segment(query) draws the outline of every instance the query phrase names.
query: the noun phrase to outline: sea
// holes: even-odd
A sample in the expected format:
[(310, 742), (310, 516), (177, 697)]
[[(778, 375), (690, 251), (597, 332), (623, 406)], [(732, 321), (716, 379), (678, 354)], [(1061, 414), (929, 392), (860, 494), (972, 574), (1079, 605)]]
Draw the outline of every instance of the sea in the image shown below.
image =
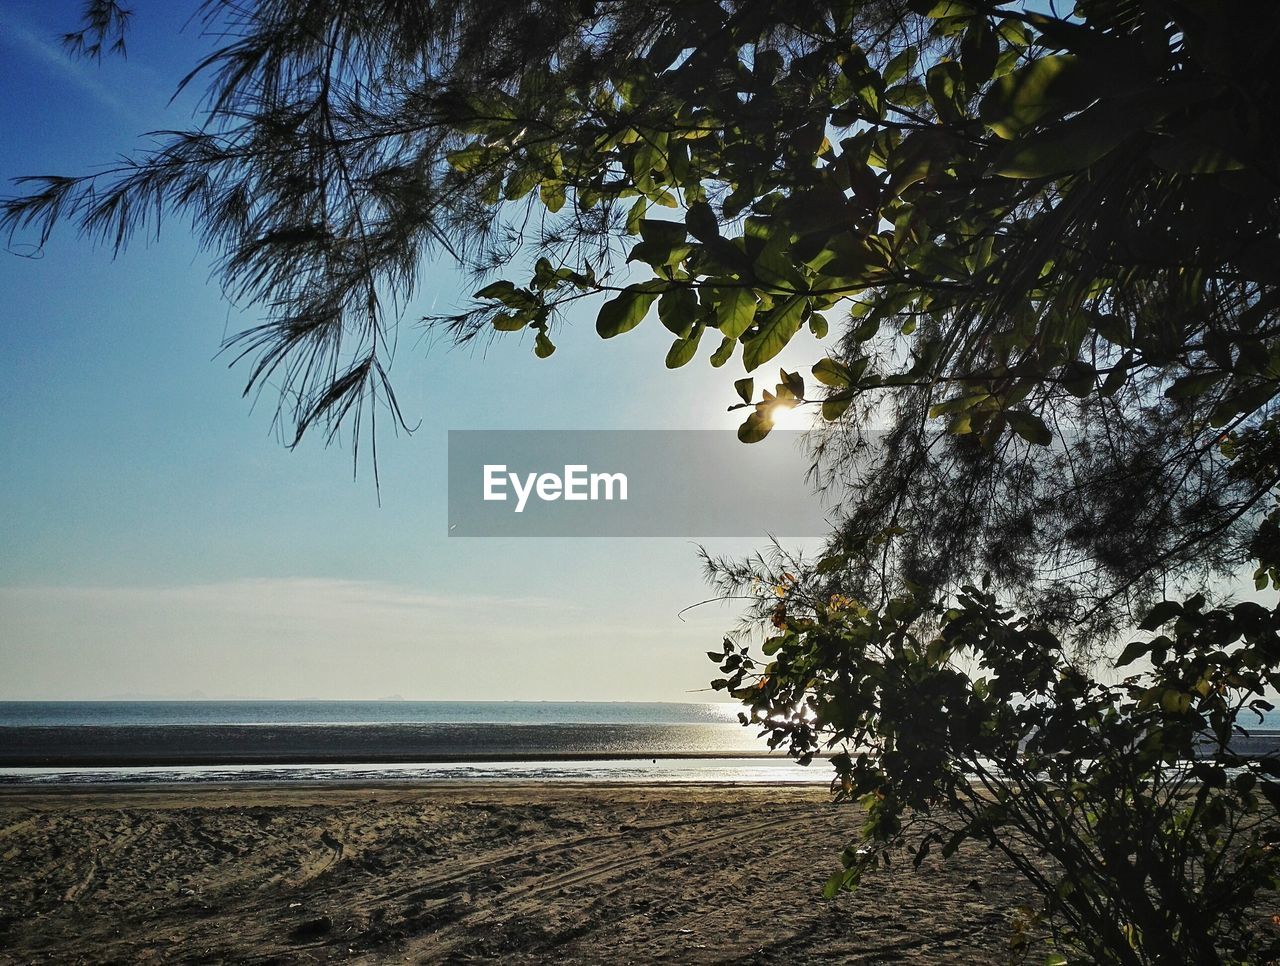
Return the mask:
[[(671, 783), (698, 782), (828, 784), (834, 775), (830, 763), (820, 758), (805, 767), (769, 749), (755, 728), (740, 725), (737, 705), (719, 703), (377, 701), (242, 701), (0, 702), (0, 786), (321, 781), (334, 783), (512, 781)], [(1280, 714), (1270, 712), (1232, 743), (1243, 754), (1280, 753)]]
[(770, 750), (754, 728), (743, 727), (736, 718), (740, 706), (722, 703), (377, 701), (178, 701), (0, 702), (0, 785), (47, 786), (96, 784), (207, 783), (317, 781), (352, 783), (411, 781), (704, 782), (829, 783), (831, 765), (821, 759), (806, 767)]

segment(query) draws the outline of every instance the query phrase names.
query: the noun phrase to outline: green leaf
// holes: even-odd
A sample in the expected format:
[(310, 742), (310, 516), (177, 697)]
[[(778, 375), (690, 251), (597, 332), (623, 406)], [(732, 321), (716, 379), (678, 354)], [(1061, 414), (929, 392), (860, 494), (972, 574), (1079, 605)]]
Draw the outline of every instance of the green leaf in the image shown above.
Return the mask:
[(878, 118), (882, 110), (881, 96), (883, 91), (883, 82), (878, 72), (871, 68), (864, 53), (856, 46), (845, 52), (838, 60), (846, 82), (845, 91), (853, 95), (854, 100), (845, 104), (843, 109), (836, 114), (847, 117), (869, 116)]
[(653, 241), (643, 241), (632, 247), (626, 262), (641, 261), (655, 268), (660, 268), (676, 265), (686, 257), (691, 250), (691, 246), (683, 243), (670, 244), (660, 240)]
[(890, 60), (886, 66), (883, 75), (884, 84), (888, 86), (896, 83), (908, 75), (915, 67), (918, 57), (918, 48), (913, 45), (909, 45)]
[(832, 573), (841, 570), (849, 564), (849, 558), (845, 555), (836, 553), (822, 557), (814, 568), (815, 573), (821, 575)]
[(734, 381), (734, 389), (745, 403), (750, 403), (754, 392), (754, 381), (752, 377), (745, 377)]
[(541, 182), (543, 175), (538, 167), (530, 166), (516, 169), (508, 179), (503, 189), (504, 197), (508, 200), (518, 200), (526, 196)]
[(967, 0), (913, 0), (910, 4), (911, 9), (931, 19), (942, 19), (972, 15), (977, 11), (972, 3)]
[(635, 328), (644, 318), (658, 293), (644, 291), (635, 286), (631, 286), (614, 298), (603, 304), (598, 315), (596, 326), (598, 334), (603, 338), (611, 338)]
[(668, 369), (675, 369), (683, 366), (693, 359), (696, 354), (699, 342), (705, 327), (700, 321), (693, 326), (691, 331), (687, 337), (678, 339), (673, 344), (666, 355), (665, 364)]
[(1005, 156), (993, 166), (993, 174), (1013, 178), (1035, 178), (1056, 176), (1085, 169), (1117, 149), (1129, 138), (1162, 119), (1185, 102), (1186, 97), (1178, 91), (1157, 88), (1131, 95), (1103, 100), (1067, 120), (1014, 142)]
[(723, 337), (719, 347), (715, 351), (710, 358), (711, 366), (719, 368), (729, 361), (737, 344), (737, 340), (729, 337)]
[(965, 412), (982, 402), (990, 398), (990, 393), (985, 390), (976, 390), (963, 395), (957, 396), (940, 403), (931, 406), (928, 412), (929, 419), (936, 418), (943, 415)]
[(776, 236), (770, 238), (753, 261), (752, 270), (756, 277), (769, 286), (790, 291), (804, 291), (807, 286), (804, 278), (797, 269), (795, 258), (786, 249), (784, 241)]
[[(848, 284), (850, 280), (866, 282), (879, 270), (888, 266), (887, 252), (875, 247), (869, 237), (855, 237), (851, 232), (843, 231), (830, 237), (821, 255), (819, 271), (821, 275), (834, 277), (844, 280), (843, 284)], [(819, 284), (817, 290), (825, 290)]]
[(698, 312), (698, 298), (695, 289), (687, 287), (679, 287), (672, 289), (661, 296), (658, 303), (658, 315), (663, 325), (674, 334), (682, 338), (687, 337), (692, 329)]
[(885, 99), (891, 104), (908, 109), (916, 108), (925, 102), (929, 98), (924, 85), (914, 81), (909, 81), (894, 86), (886, 91)]
[(739, 427), (737, 433), (739, 440), (744, 443), (754, 443), (763, 440), (769, 433), (773, 427), (772, 418), (764, 413), (757, 411), (751, 413)]
[(997, 27), (997, 35), (1007, 43), (1016, 48), (1025, 48), (1032, 42), (1033, 36), (1028, 27), (1016, 19), (1008, 18), (1001, 21)]
[(460, 125), (465, 129), (477, 134), (502, 133), (508, 129), (510, 121), (514, 120), (519, 114), (518, 102), (506, 92), (499, 89), (490, 89), (485, 91), (471, 93), (465, 97), (465, 112)]
[(785, 369), (780, 371), (780, 378), (781, 384), (787, 388), (797, 399), (803, 399), (805, 396), (805, 385), (803, 377), (797, 372), (787, 372)]
[(687, 239), (686, 227), (681, 222), (646, 218), (639, 221), (639, 231), (644, 242), (670, 247), (684, 243)]
[(480, 166), (489, 156), (490, 150), (482, 145), (472, 145), (446, 154), (446, 160), (456, 171), (466, 173)]
[(551, 287), (558, 276), (556, 270), (547, 257), (539, 257), (535, 263), (534, 284), (540, 291)]
[(1119, 668), (1127, 666), (1150, 651), (1151, 645), (1150, 641), (1136, 640), (1127, 645), (1115, 662), (1115, 667)]
[(1162, 601), (1154, 606), (1147, 614), (1139, 626), (1140, 631), (1153, 631), (1180, 616), (1183, 611), (1182, 604), (1176, 601)]
[(808, 326), (813, 335), (818, 339), (822, 339), (826, 337), (829, 331), (829, 324), (827, 318), (821, 313), (815, 312), (810, 315), (808, 322)]
[(1189, 710), (1191, 702), (1191, 694), (1170, 688), (1165, 690), (1161, 697), (1161, 706), (1163, 710), (1171, 714), (1184, 714)]
[(648, 181), (653, 178), (654, 173), (663, 171), (666, 167), (664, 152), (661, 146), (651, 138), (646, 138), (637, 144), (629, 157), (625, 159), (628, 170), (636, 181)]
[(1074, 360), (1063, 367), (1060, 379), (1064, 387), (1072, 395), (1078, 398), (1083, 398), (1089, 395), (1097, 384), (1097, 373), (1093, 366), (1080, 360)]
[[(1129, 321), (1113, 313), (1104, 313), (1093, 318), (1094, 326), (1100, 335), (1115, 345), (1127, 348), (1133, 346), (1133, 336)], [(1125, 353), (1125, 359), (1130, 360), (1132, 355)]]
[(958, 119), (961, 115), (963, 95), (963, 82), (961, 66), (957, 62), (944, 60), (930, 68), (926, 75), (926, 88), (929, 99), (940, 117), (947, 119)]
[(507, 280), (498, 280), (486, 286), (472, 295), (473, 299), (499, 299), (504, 295), (515, 291), (516, 287), (513, 283)]
[(745, 342), (744, 349), (744, 366), (749, 373), (782, 351), (801, 326), (806, 305), (802, 298), (790, 297), (771, 310), (760, 323), (758, 332)]
[(474, 293), (473, 298), (478, 299), (491, 299), (499, 301), (509, 307), (519, 310), (527, 310), (536, 309), (540, 304), (538, 299), (530, 292), (524, 289), (516, 287), (512, 282), (505, 280), (498, 280)]
[(829, 358), (824, 358), (814, 365), (811, 370), (814, 377), (822, 384), (836, 388), (845, 388), (851, 385), (855, 378), (849, 368), (839, 361)]
[(1059, 114), (1084, 107), (1098, 94), (1101, 83), (1076, 56), (1066, 54), (1040, 57), (1025, 67), (998, 78), (980, 104), (980, 117), (1000, 137), (1010, 140), (1051, 113)]
[(522, 313), (503, 313), (496, 314), (492, 321), (493, 327), (498, 331), (509, 332), (522, 330), (529, 321), (528, 316)]
[(1169, 399), (1193, 399), (1205, 394), (1209, 390), (1224, 380), (1229, 375), (1224, 370), (1204, 373), (1194, 373), (1183, 376), (1174, 381), (1163, 394)]
[[(868, 341), (878, 334), (881, 322), (879, 315), (871, 315), (858, 324), (856, 328), (848, 335), (853, 342), (862, 343)], [(851, 315), (851, 322), (857, 317)], [(857, 303), (862, 306), (867, 303)]]
[(709, 241), (720, 236), (718, 222), (710, 205), (704, 201), (700, 201), (690, 204), (686, 213), (685, 223), (689, 234), (701, 241)]
[(1215, 427), (1224, 425), (1237, 415), (1251, 413), (1270, 402), (1275, 397), (1275, 384), (1269, 380), (1234, 393), (1216, 406), (1211, 414), (1211, 422)]
[(715, 307), (715, 324), (725, 337), (737, 339), (753, 324), (757, 308), (756, 298), (751, 290), (745, 287), (717, 288), (712, 287), (711, 294)]
[(1005, 415), (1009, 424), (1021, 438), (1036, 445), (1047, 446), (1052, 440), (1052, 434), (1042, 419), (1037, 415), (1021, 410), (1006, 410)]
[(535, 343), (535, 355), (539, 358), (547, 358), (555, 352), (556, 347), (547, 336), (545, 331), (539, 331)]
[(566, 184), (562, 181), (551, 180), (542, 182), (540, 189), (540, 197), (543, 204), (550, 212), (556, 213), (562, 209), (566, 201)]
[(991, 173), (1001, 177), (1019, 179), (1031, 179), (1052, 177), (1083, 170), (1109, 154), (1134, 132), (1133, 128), (1121, 122), (1098, 136), (1076, 133), (1077, 117), (1046, 132), (1015, 143), (1012, 150), (1001, 158), (992, 168)]
[[(887, 160), (889, 171), (888, 190), (893, 195), (898, 196), (909, 187), (929, 176), (935, 169), (944, 164), (946, 145), (935, 131), (925, 130), (913, 133), (892, 152)], [(867, 256), (873, 254), (868, 250)]]
[(995, 70), (1000, 51), (998, 38), (986, 16), (977, 16), (972, 19), (961, 42), (960, 60), (967, 86), (971, 89), (976, 89), (990, 80)]
[(649, 203), (646, 197), (640, 197), (635, 202), (629, 212), (626, 222), (626, 230), (629, 235), (639, 235), (641, 222), (648, 208)]
[(821, 410), (823, 419), (829, 422), (833, 422), (839, 419), (850, 407), (852, 400), (852, 395), (826, 399), (822, 404)]
[(1132, 357), (1130, 352), (1126, 352), (1108, 374), (1099, 390), (1100, 395), (1105, 398), (1111, 398), (1123, 385), (1127, 376), (1129, 362)]

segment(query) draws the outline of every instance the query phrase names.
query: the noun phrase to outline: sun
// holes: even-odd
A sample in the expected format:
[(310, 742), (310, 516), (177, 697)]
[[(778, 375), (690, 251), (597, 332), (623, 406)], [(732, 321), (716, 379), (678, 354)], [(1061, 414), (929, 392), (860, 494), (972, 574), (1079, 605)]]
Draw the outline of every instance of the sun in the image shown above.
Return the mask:
[(775, 403), (770, 410), (770, 415), (774, 429), (781, 430), (803, 431), (811, 428), (812, 414), (811, 409), (802, 405), (791, 407)]

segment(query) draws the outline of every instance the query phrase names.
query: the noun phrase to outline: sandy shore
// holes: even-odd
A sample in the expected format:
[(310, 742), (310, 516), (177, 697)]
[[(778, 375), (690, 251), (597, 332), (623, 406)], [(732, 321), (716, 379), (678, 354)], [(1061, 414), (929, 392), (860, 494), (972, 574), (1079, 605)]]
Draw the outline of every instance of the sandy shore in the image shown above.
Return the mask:
[(39, 962), (461, 962), (502, 958), (509, 962), (809, 962), (839, 957), (851, 962), (1005, 962), (1009, 912), (1025, 895), (1017, 880), (993, 869), (985, 852), (911, 870), (909, 863), (876, 872), (859, 893), (824, 903), (818, 894), (859, 815), (854, 806), (832, 806), (820, 787), (471, 785), (452, 786), (163, 788), (0, 792), (0, 962)]

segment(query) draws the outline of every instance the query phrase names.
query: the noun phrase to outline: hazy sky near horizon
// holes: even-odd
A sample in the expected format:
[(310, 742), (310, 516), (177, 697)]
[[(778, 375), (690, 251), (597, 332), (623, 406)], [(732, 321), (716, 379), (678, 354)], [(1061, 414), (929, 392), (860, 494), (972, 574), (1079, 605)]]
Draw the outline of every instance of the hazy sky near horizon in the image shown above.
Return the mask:
[[(616, 341), (601, 342), (585, 318), (560, 335), (554, 358), (535, 361), (528, 340), (506, 339), (481, 353), (428, 344), (412, 319), (459, 305), (469, 291), (449, 265), (426, 266), (422, 293), (407, 315), (391, 374), (415, 435), (380, 439), (381, 507), (366, 464), (353, 482), (350, 452), (312, 440), (289, 452), (271, 430), (272, 402), (241, 399), (245, 371), (216, 357), (222, 340), (260, 317), (226, 302), (185, 225), (172, 220), (157, 240), (140, 239), (117, 260), (63, 229), (36, 258), (18, 239), (0, 265), (0, 700), (184, 696), (294, 698), (699, 700), (714, 669), (704, 654), (735, 619), (732, 606), (712, 604), (678, 619), (680, 609), (707, 596), (692, 539), (450, 539), (445, 536), (445, 445), (447, 429), (719, 428), (737, 424), (725, 411), (738, 372), (712, 370), (703, 358), (673, 373), (661, 365), (670, 337), (654, 320)], [(190, 100), (166, 106), (173, 87), (206, 45), (192, 26), (179, 33), (195, 3), (139, 3), (127, 61), (76, 62), (61, 51), (57, 38), (74, 24), (80, 4), (71, 0), (6, 0), (0, 7), (0, 179), (43, 173), (81, 173), (141, 146), (140, 132), (190, 124)], [(704, 541), (716, 553), (746, 553), (753, 541)], [(797, 363), (818, 357), (811, 341), (794, 349)]]

